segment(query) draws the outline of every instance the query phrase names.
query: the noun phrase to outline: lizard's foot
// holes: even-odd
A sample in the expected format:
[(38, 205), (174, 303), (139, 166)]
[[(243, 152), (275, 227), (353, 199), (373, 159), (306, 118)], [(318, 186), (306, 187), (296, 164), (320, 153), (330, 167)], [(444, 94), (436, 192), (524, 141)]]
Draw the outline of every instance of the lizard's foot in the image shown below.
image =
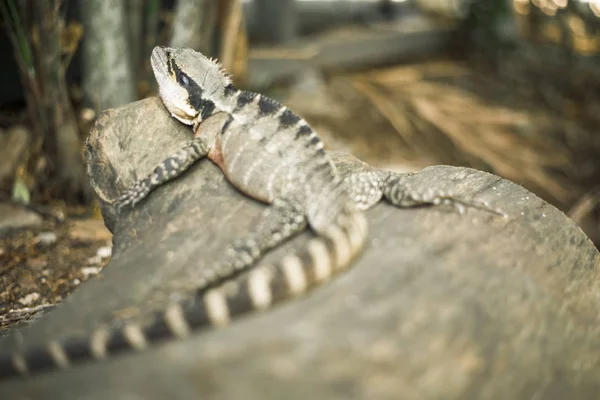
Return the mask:
[(219, 284), (227, 279), (240, 273), (256, 263), (264, 254), (264, 250), (262, 250), (260, 244), (254, 238), (237, 239), (232, 245), (225, 250), (225, 256), (218, 262), (213, 265), (203, 269), (194, 283), (194, 289), (201, 292), (208, 288)]
[(147, 180), (141, 180), (132, 187), (123, 192), (113, 204), (116, 208), (119, 213), (123, 210), (126, 206), (131, 205), (132, 208), (147, 196), (151, 189), (149, 185), (145, 182)]
[(449, 206), (456, 210), (461, 214), (464, 214), (468, 208), (476, 209), (496, 215), (508, 219), (508, 215), (498, 209), (493, 208), (487, 203), (479, 200), (462, 198), (452, 193), (433, 188), (419, 189), (412, 188), (407, 181), (413, 174), (408, 174), (390, 174), (389, 177), (383, 187), (383, 195), (391, 204), (400, 207), (412, 207), (428, 205), (443, 206)]
[(382, 188), (388, 175), (387, 172), (376, 170), (365, 170), (356, 173), (348, 174), (345, 179), (351, 198), (358, 209), (363, 211), (371, 208), (381, 200), (383, 193)]
[[(425, 204), (429, 204), (437, 206), (446, 206), (452, 208), (461, 214), (465, 214), (468, 208), (476, 209), (506, 218), (509, 216), (500, 210), (492, 208), (488, 203), (482, 201), (471, 199), (461, 199), (454, 195), (449, 193), (437, 192), (433, 191), (432, 197), (431, 201), (426, 201)], [(415, 205), (419, 204), (417, 201)], [(415, 201), (414, 197), (412, 201)]]
[(306, 225), (306, 219), (304, 214), (300, 209), (285, 201), (277, 200), (262, 213), (255, 231), (245, 238), (236, 240), (226, 251), (224, 258), (212, 267), (205, 268), (201, 273), (197, 289), (201, 291), (207, 287), (218, 283), (229, 277), (244, 271), (261, 259), (268, 250), (274, 248), (303, 230)]
[(203, 138), (195, 138), (186, 145), (186, 146), (172, 154), (156, 166), (151, 174), (135, 183), (132, 187), (128, 189), (115, 201), (114, 205), (119, 213), (125, 206), (130, 205), (133, 207), (147, 196), (154, 188), (163, 184), (171, 180), (180, 175), (198, 160), (206, 156), (209, 150), (209, 148)]

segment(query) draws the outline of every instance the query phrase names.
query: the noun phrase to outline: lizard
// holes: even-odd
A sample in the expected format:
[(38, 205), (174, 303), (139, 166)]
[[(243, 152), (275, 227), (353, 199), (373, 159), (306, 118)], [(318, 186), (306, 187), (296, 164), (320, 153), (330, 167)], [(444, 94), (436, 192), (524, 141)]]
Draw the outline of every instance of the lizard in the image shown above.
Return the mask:
[[(357, 159), (340, 158), (325, 151), (323, 142), (306, 121), (278, 102), (260, 94), (235, 88), (230, 78), (217, 62), (191, 49), (155, 47), (151, 56), (151, 63), (162, 101), (171, 116), (192, 128), (194, 135), (187, 145), (158, 164), (151, 173), (123, 192), (113, 205), (120, 212), (141, 202), (154, 189), (181, 175), (200, 159), (208, 158), (220, 168), (229, 182), (244, 194), (268, 205), (249, 237), (235, 240), (223, 260), (201, 271), (193, 302), (172, 304), (164, 310), (156, 311), (147, 326), (126, 320), (121, 326), (101, 326), (89, 334), (60, 341), (50, 341), (43, 346), (18, 351), (0, 359), (0, 377), (27, 374), (53, 368), (64, 368), (75, 363), (107, 356), (128, 350), (142, 350), (151, 344), (170, 337), (183, 338), (199, 328), (226, 326), (234, 316), (266, 309), (283, 300), (298, 296), (326, 282), (336, 273), (346, 269), (359, 256), (367, 239), (367, 222), (364, 212), (384, 198), (393, 205), (403, 207), (427, 204), (462, 203), (448, 194), (429, 190), (425, 193), (412, 192), (405, 183), (411, 174), (401, 174), (375, 168)], [(259, 261), (265, 253), (304, 230), (308, 225), (315, 235), (306, 246), (270, 265), (261, 265)], [(219, 112), (227, 114), (227, 118), (220, 131), (203, 132), (201, 122)]]

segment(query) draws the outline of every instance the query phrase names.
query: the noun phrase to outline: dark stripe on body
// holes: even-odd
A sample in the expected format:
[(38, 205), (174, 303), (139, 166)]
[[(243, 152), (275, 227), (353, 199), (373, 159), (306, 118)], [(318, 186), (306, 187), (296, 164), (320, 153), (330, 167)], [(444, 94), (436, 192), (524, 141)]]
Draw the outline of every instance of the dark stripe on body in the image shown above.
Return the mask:
[(0, 359), (0, 375), (1, 377), (10, 376), (17, 374), (17, 372), (14, 367), (13, 362), (11, 357), (7, 355), (3, 355)]
[(287, 128), (296, 124), (300, 121), (300, 117), (299, 117), (290, 110), (286, 109), (279, 118), (280, 128), (284, 129)]
[(309, 252), (305, 248), (305, 251), (300, 251), (297, 255), (301, 262), (304, 272), (305, 270), (308, 286), (310, 286), (310, 282), (314, 281), (314, 276), (315, 262)]
[(171, 331), (166, 322), (164, 317), (164, 313), (155, 313), (153, 321), (151, 325), (147, 328), (143, 330), (147, 340), (153, 342), (162, 340), (173, 336)]
[(253, 101), (253, 100), (257, 94), (252, 92), (246, 91), (241, 91), (237, 99), (237, 104), (235, 112), (236, 111), (237, 111), (244, 107)]
[(131, 346), (125, 337), (124, 332), (122, 328), (113, 329), (108, 339), (106, 346), (106, 351), (108, 355), (115, 354), (113, 353), (118, 353), (126, 349), (131, 349)]
[(206, 312), (202, 293), (198, 293), (195, 302), (192, 304), (182, 307), (183, 311), (184, 318), (191, 329), (193, 330), (210, 325), (210, 321)]
[(261, 96), (258, 102), (259, 112), (259, 117), (263, 117), (272, 115), (277, 113), (283, 106), (278, 102), (265, 96)]
[(46, 348), (40, 349), (34, 354), (28, 356), (24, 355), (27, 363), (27, 367), (30, 373), (34, 371), (46, 370), (56, 368), (56, 364)]
[(232, 85), (234, 84), (229, 84), (229, 85), (225, 87), (224, 92), (225, 97), (230, 97), (239, 91)]
[(84, 361), (93, 358), (92, 354), (90, 350), (90, 337), (86, 338), (81, 338), (69, 340), (63, 345), (64, 350), (70, 362), (74, 363), (80, 361)]
[(227, 120), (226, 121), (223, 125), (221, 131), (221, 135), (223, 135), (227, 130), (229, 126), (233, 121), (234, 119), (232, 115), (229, 115)]
[(296, 133), (295, 139), (297, 140), (298, 139), (301, 137), (310, 135), (313, 131), (308, 125), (303, 125), (305, 126), (300, 127)]
[(243, 278), (238, 286), (237, 284), (236, 291), (233, 295), (229, 296), (225, 296), (226, 302), (229, 311), (230, 319), (235, 317), (246, 313), (254, 309), (248, 288), (248, 278)]

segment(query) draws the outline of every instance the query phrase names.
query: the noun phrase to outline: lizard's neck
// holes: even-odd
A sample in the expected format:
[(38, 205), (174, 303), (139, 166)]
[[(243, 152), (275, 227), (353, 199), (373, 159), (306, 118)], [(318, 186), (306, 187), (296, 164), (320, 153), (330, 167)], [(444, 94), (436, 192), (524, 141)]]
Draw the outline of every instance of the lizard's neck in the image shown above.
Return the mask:
[(231, 84), (223, 90), (217, 90), (216, 93), (210, 95), (205, 98), (205, 100), (213, 103), (216, 111), (224, 112), (228, 114), (233, 115), (236, 107), (236, 102), (237, 96), (240, 91)]
[[(224, 112), (230, 115), (231, 118), (241, 124), (247, 123), (256, 119), (259, 114), (259, 104), (260, 94), (241, 90), (234, 87), (233, 84), (229, 84), (222, 90), (218, 90), (208, 96), (204, 97), (204, 101), (210, 102), (209, 106), (214, 106), (214, 112)], [(269, 103), (273, 103), (272, 99)]]

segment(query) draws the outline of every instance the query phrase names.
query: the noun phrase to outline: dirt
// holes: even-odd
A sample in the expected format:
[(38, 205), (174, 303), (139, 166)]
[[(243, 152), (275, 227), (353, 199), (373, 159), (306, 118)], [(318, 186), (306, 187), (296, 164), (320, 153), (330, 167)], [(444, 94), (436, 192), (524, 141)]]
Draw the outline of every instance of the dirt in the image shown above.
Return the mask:
[(0, 236), (0, 334), (17, 325), (25, 323), (59, 303), (83, 283), (101, 271), (110, 259), (111, 233), (105, 228), (101, 217), (90, 217), (80, 218), (71, 216), (60, 222), (46, 217), (40, 226), (32, 229), (19, 230)]

